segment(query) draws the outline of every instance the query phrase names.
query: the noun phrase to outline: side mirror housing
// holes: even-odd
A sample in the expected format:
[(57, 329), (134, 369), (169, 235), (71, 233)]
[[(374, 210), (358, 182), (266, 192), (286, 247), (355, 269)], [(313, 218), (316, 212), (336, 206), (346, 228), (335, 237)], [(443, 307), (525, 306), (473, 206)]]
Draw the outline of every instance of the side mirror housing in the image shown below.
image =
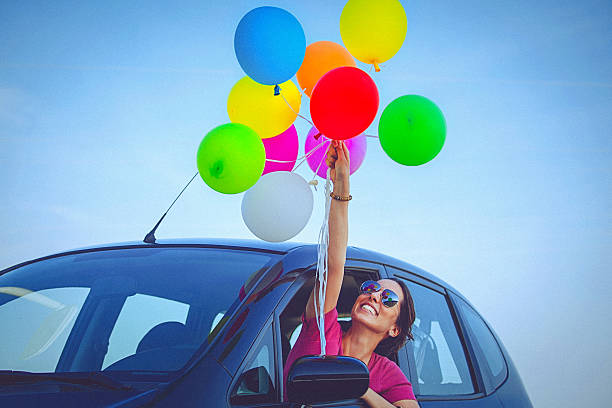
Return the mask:
[(326, 356), (304, 356), (295, 361), (290, 370), (287, 380), (287, 393), (288, 401), (301, 404), (310, 404), (359, 398), (367, 391), (369, 384), (369, 371), (367, 367), (360, 359), (344, 356)]

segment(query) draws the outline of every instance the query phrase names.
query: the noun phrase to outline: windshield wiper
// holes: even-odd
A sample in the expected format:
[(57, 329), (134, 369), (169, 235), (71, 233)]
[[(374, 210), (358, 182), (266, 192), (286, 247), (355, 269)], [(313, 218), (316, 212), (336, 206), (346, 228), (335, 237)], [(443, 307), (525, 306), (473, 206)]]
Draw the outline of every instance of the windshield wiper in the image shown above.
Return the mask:
[(89, 372), (85, 373), (79, 372), (41, 373), (36, 373), (24, 371), (0, 370), (0, 384), (6, 385), (9, 384), (27, 384), (47, 382), (55, 382), (59, 383), (80, 385), (87, 386), (97, 386), (114, 390), (129, 390), (134, 387), (124, 384), (101, 372)]

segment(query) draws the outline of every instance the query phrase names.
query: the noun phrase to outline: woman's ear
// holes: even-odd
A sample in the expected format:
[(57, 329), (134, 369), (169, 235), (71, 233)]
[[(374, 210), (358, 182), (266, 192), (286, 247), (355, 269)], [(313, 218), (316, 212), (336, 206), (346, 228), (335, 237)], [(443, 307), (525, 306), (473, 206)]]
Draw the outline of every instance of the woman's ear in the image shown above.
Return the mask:
[(399, 327), (396, 325), (395, 325), (390, 328), (388, 333), (390, 337), (396, 337), (399, 335), (400, 331)]

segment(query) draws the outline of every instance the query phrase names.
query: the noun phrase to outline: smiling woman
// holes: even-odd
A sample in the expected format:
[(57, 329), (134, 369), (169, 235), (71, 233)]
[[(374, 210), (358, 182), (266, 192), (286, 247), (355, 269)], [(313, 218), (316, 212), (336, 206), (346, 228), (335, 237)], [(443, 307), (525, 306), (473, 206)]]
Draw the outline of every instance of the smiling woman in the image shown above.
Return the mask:
[(331, 178), (334, 184), (329, 220), (328, 279), (323, 307), (323, 327), (318, 328), (317, 321), (315, 299), (319, 284), (314, 286), (307, 303), (302, 319), (301, 331), (295, 344), (289, 353), (284, 370), (285, 384), (292, 365), (301, 356), (318, 354), (321, 350), (320, 330), (324, 331), (326, 344), (325, 355), (342, 355), (357, 358), (367, 365), (370, 373), (370, 386), (361, 398), (372, 407), (396, 406), (407, 407), (418, 407), (411, 384), (395, 362), (375, 352), (380, 345), (389, 352), (395, 353), (405, 342), (407, 338), (412, 339), (411, 327), (415, 319), (414, 303), (406, 286), (397, 279), (367, 280), (361, 284), (358, 296), (353, 305), (350, 313), (352, 323), (347, 331), (343, 332), (339, 323), (337, 307), (344, 276), (348, 235), (348, 203), (350, 199), (349, 176), (349, 154), (345, 143), (334, 141), (328, 153), (327, 162), (331, 169)]

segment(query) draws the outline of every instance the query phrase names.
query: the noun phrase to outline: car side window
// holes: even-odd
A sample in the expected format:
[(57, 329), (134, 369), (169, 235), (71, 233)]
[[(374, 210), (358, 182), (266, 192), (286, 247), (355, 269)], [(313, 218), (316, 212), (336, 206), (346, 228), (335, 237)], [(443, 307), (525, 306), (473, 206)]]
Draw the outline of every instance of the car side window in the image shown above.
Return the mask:
[(270, 322), (260, 336), (256, 344), (251, 350), (246, 360), (246, 364), (240, 373), (237, 381), (233, 387), (230, 397), (230, 401), (232, 405), (241, 405), (278, 402), (277, 393), (273, 335), (272, 326)]
[(413, 378), (413, 386), (417, 395), (440, 396), (470, 394), (474, 393), (474, 387), (464, 350), (448, 305), (446, 296), (443, 294), (411, 281), (405, 280), (415, 304), (416, 319), (412, 329), (414, 341), (407, 343), (408, 352), (413, 354), (416, 371), (418, 378), (418, 384)]
[(485, 382), (487, 393), (492, 391), (503, 383), (507, 375), (507, 368), (504, 356), (494, 336), (484, 321), (477, 312), (462, 299), (456, 296), (453, 296), (460, 312), (467, 326), (467, 331), (471, 342), (475, 349), (477, 359), (480, 367), (483, 372), (483, 378)]

